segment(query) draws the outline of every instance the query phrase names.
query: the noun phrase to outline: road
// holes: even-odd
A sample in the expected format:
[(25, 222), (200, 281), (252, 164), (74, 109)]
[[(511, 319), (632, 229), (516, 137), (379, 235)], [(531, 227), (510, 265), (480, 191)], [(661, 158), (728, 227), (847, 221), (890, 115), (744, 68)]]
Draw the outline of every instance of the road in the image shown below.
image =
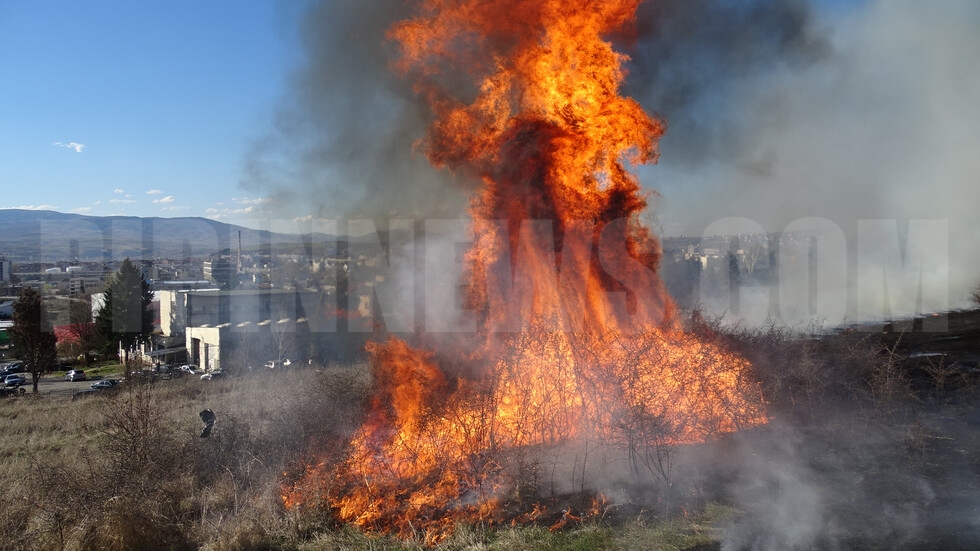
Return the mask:
[[(66, 381), (59, 377), (45, 376), (39, 381), (38, 390), (40, 394), (61, 395), (67, 397), (78, 391), (85, 390), (91, 390), (91, 384), (102, 379), (102, 377), (96, 377), (81, 381)], [(30, 377), (28, 373), (28, 382), (24, 387), (29, 394), (32, 390), (32, 386)], [(119, 377), (108, 377), (111, 378), (121, 378)]]

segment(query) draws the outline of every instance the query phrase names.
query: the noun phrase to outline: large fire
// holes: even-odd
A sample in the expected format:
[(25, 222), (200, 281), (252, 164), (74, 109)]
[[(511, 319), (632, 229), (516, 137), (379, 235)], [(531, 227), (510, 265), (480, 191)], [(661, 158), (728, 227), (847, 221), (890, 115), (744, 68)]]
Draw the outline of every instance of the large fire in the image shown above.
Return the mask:
[[(639, 0), (421, 0), (416, 18), (396, 24), (389, 34), (402, 48), (396, 69), (416, 82), (416, 91), (428, 99), (437, 118), (420, 144), (434, 165), (480, 183), (471, 203), (473, 244), (466, 257), (468, 280), (466, 303), (478, 316), (478, 346), (465, 352), (423, 349), (394, 338), (371, 345), (375, 390), (364, 425), (356, 433), (343, 463), (313, 465), (283, 492), (288, 508), (324, 503), (341, 520), (372, 530), (409, 534), (420, 530), (436, 539), (460, 519), (499, 522), (521, 518), (507, 503), (523, 502), (533, 464), (550, 450), (563, 449), (571, 482), (584, 489), (590, 462), (612, 461), (616, 451), (637, 471), (657, 445), (695, 442), (765, 421), (756, 387), (746, 379), (747, 362), (676, 328), (672, 305), (656, 272), (660, 245), (638, 218), (646, 203), (638, 181), (627, 167), (655, 160), (663, 123), (647, 115), (635, 100), (618, 95), (626, 57), (614, 51), (610, 37), (627, 37)], [(448, 369), (454, 356), (472, 368), (463, 373)]]

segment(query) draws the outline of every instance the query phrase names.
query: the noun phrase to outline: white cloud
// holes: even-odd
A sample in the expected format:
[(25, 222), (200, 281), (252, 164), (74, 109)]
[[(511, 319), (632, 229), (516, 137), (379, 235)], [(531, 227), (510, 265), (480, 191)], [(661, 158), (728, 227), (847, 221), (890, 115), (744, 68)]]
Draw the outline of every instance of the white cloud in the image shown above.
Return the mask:
[(270, 215), (270, 208), (274, 208), (278, 203), (274, 199), (268, 198), (256, 198), (240, 197), (231, 199), (235, 203), (240, 206), (236, 208), (227, 207), (224, 202), (216, 202), (214, 207), (205, 209), (205, 215), (210, 218), (217, 220), (227, 220), (239, 217), (245, 217), (253, 219), (257, 217), (265, 217)]
[(234, 198), (231, 200), (241, 205), (258, 205), (264, 203), (268, 201), (268, 199), (262, 198)]
[(169, 212), (184, 211), (188, 210), (191, 208), (188, 206), (166, 206), (168, 207), (163, 207), (162, 206), (161, 211)]
[(136, 203), (137, 201), (130, 199), (112, 199), (108, 202), (114, 204), (119, 204)]
[(56, 146), (70, 149), (74, 149), (77, 153), (81, 153), (86, 146), (83, 144), (75, 142), (64, 143), (60, 142), (54, 142), (53, 145)]
[(231, 214), (229, 211), (232, 209), (221, 209), (209, 208), (205, 210), (206, 216), (212, 219), (217, 220), (227, 220)]
[(148, 195), (152, 195), (163, 194), (163, 191), (158, 189), (153, 189), (146, 192)]
[(174, 196), (170, 195), (167, 196), (159, 199), (157, 199), (153, 200), (153, 203), (162, 204), (173, 203), (175, 200)]
[(79, 207), (71, 210), (71, 212), (90, 212), (92, 209), (92, 207)]
[(126, 191), (117, 187), (114, 191), (115, 194), (122, 194)]
[(10, 207), (0, 207), (0, 210), (58, 210), (58, 207), (51, 205), (45, 204), (40, 205), (26, 205)]
[(94, 204), (95, 205), (99, 205), (103, 202), (99, 201), (95, 201)]

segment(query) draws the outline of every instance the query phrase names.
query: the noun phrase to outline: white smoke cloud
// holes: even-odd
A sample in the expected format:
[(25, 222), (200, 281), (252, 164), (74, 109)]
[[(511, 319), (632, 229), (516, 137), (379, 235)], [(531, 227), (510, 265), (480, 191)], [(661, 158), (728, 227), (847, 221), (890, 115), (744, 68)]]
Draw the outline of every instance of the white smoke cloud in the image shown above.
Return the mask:
[(862, 271), (857, 244), (875, 232), (860, 232), (864, 220), (885, 220), (893, 229), (880, 235), (886, 240), (868, 244), (867, 250), (889, 247), (892, 240), (905, 247), (911, 220), (929, 220), (948, 225), (948, 234), (939, 231), (917, 251), (903, 251), (907, 260), (924, 253), (948, 253), (948, 263), (921, 267), (921, 309), (926, 311), (965, 306), (968, 292), (980, 279), (980, 261), (975, 244), (980, 237), (980, 227), (975, 222), (980, 193), (980, 135), (975, 131), (980, 125), (980, 73), (973, 69), (980, 49), (980, 11), (974, 1), (950, 0), (937, 5), (904, 0), (880, 0), (823, 20), (833, 52), (805, 67), (783, 65), (731, 86), (727, 141), (709, 144), (719, 154), (696, 165), (672, 160), (678, 144), (671, 143), (671, 128), (665, 138), (661, 166), (643, 171), (644, 180), (663, 194), (662, 214), (674, 232), (695, 236), (715, 220), (731, 216), (750, 218), (770, 232), (780, 232), (795, 220), (816, 216), (834, 222), (848, 238), (848, 286), (825, 290), (824, 298), (848, 297), (848, 321), (877, 309), (877, 318), (915, 314), (915, 296), (904, 307), (881, 311), (881, 273)]
[(160, 204), (164, 204), (173, 203), (175, 200), (174, 196), (170, 195), (167, 196), (159, 199), (157, 199), (153, 200), (153, 203)]

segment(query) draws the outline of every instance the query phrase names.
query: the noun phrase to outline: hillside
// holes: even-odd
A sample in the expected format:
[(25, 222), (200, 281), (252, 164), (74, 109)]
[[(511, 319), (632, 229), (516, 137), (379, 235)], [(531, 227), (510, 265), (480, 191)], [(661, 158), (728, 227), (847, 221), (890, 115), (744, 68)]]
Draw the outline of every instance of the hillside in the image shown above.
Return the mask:
[(97, 217), (51, 211), (6, 209), (0, 211), (0, 254), (15, 260), (63, 260), (71, 258), (97, 260), (109, 254), (114, 258), (131, 257), (178, 257), (204, 256), (226, 249), (237, 248), (239, 230), (243, 247), (248, 249), (271, 243), (297, 243), (300, 236), (252, 229), (199, 217), (162, 218), (157, 217), (147, 218), (120, 216)]

